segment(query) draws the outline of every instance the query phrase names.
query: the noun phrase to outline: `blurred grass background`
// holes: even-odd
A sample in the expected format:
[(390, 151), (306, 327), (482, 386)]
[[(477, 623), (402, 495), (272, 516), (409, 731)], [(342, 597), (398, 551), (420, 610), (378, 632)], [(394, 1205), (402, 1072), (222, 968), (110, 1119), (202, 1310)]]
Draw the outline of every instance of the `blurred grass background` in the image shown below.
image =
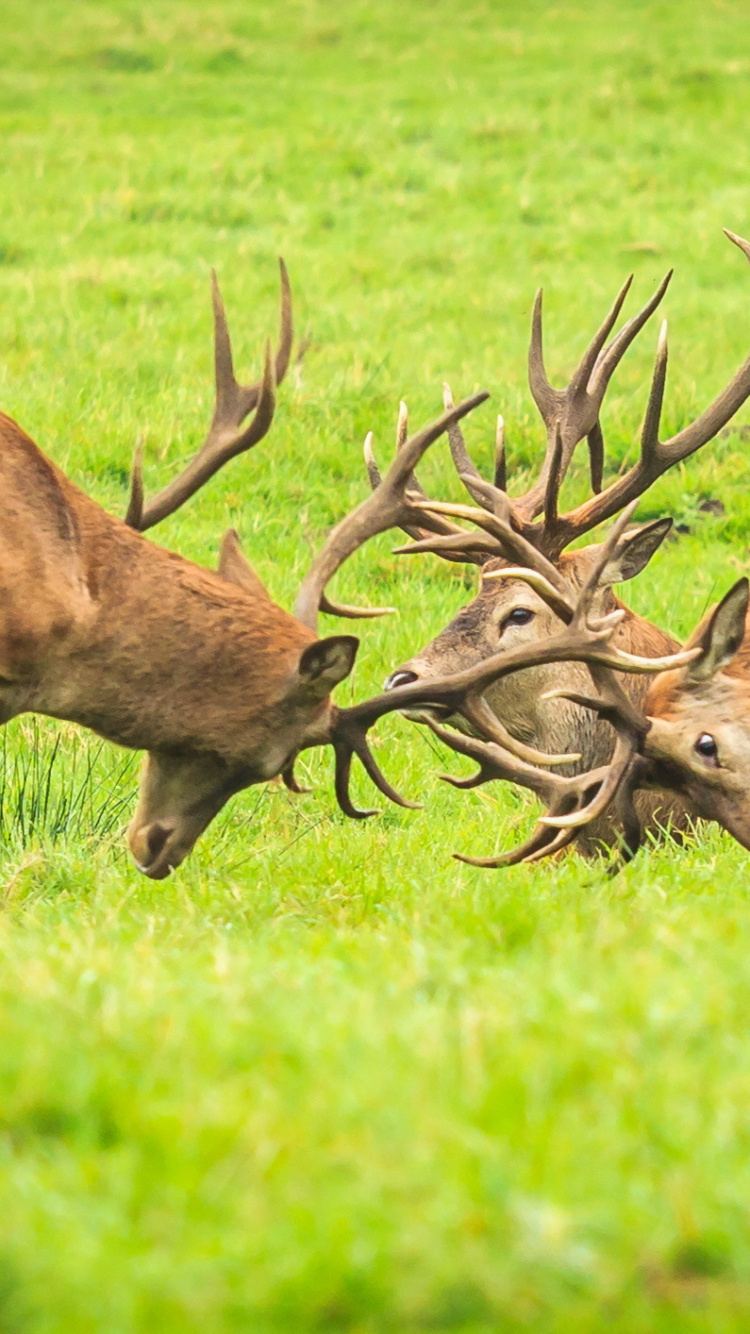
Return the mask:
[[(328, 756), (305, 758), (316, 793), (295, 800), (274, 785), (236, 797), (171, 882), (154, 886), (130, 866), (121, 840), (137, 781), (137, 760), (71, 728), (25, 717), (5, 728), (0, 756), (0, 1329), (5, 1334), (268, 1331), (633, 1331), (746, 1330), (750, 1316), (750, 1226), (748, 1218), (750, 915), (746, 853), (713, 829), (682, 851), (654, 846), (617, 878), (582, 860), (488, 874), (450, 861), (452, 849), (489, 852), (520, 836), (534, 815), (528, 797), (496, 787), (458, 795), (434, 779), (457, 762), (405, 721), (385, 720), (377, 750), (388, 776), (427, 805), (418, 815), (391, 809), (362, 828), (342, 819), (333, 800)], [(545, 285), (547, 365), (561, 384), (628, 270), (636, 274), (630, 312), (673, 264), (666, 429), (677, 430), (724, 385), (750, 343), (750, 273), (720, 227), (750, 233), (750, 12), (736, 1), (573, 5), (342, 0), (136, 3), (0, 3), (0, 387), (3, 405), (92, 496), (122, 514), (133, 445), (143, 435), (149, 484), (164, 482), (198, 444), (212, 405), (208, 268), (219, 270), (241, 369), (257, 374), (263, 339), (276, 326), (277, 253), (290, 264), (299, 328), (313, 339), (303, 365), (284, 387), (272, 435), (157, 532), (159, 541), (209, 563), (230, 523), (273, 593), (289, 606), (315, 542), (365, 492), (360, 441), (372, 427), (381, 462), (391, 453), (398, 398), (406, 396), (416, 425), (436, 414), (444, 377), (459, 395), (485, 385), (494, 397), (466, 428), (475, 455), (489, 466), (494, 412), (504, 411), (517, 486), (537, 461), (542, 437), (524, 380), (528, 321), (535, 287)], [(735, 428), (653, 488), (641, 517), (671, 512), (686, 530), (626, 592), (629, 603), (681, 635), (750, 562), (750, 472), (742, 413)], [(355, 680), (339, 694), (364, 698), (471, 596), (472, 574), (433, 561), (396, 562), (387, 536), (353, 559), (336, 582), (340, 596), (395, 603), (401, 616), (366, 626)], [(610, 472), (633, 456), (657, 332), (653, 322), (618, 372), (603, 415)], [(457, 494), (441, 445), (423, 469), (430, 487)]]

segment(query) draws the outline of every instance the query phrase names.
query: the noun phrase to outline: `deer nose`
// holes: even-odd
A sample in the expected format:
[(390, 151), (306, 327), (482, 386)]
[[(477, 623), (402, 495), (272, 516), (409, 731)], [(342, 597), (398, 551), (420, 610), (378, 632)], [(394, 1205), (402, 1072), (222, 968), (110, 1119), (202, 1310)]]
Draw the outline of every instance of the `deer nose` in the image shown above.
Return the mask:
[(419, 678), (417, 673), (408, 669), (397, 669), (386, 678), (384, 685), (385, 690), (389, 690), (403, 685), (407, 685), (418, 680)]
[(144, 874), (154, 879), (164, 879), (182, 861), (182, 856), (168, 857), (168, 846), (176, 831), (176, 825), (172, 822), (154, 821), (146, 826), (130, 832), (130, 841), (131, 851), (137, 867)]

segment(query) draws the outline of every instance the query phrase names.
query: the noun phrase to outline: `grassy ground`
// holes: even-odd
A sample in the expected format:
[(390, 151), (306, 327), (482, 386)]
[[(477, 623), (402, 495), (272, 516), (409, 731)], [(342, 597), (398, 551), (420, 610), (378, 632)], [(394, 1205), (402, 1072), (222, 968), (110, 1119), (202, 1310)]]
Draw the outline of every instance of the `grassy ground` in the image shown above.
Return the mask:
[[(136, 781), (137, 761), (69, 728), (23, 718), (3, 733), (0, 966), (0, 1330), (5, 1334), (150, 1334), (154, 1331), (599, 1331), (746, 1331), (750, 1317), (750, 1041), (750, 910), (746, 853), (714, 831), (681, 852), (654, 847), (618, 878), (573, 857), (559, 864), (487, 874), (450, 861), (453, 848), (488, 852), (522, 833), (533, 813), (525, 797), (497, 787), (462, 796), (435, 782), (445, 757), (406, 722), (382, 725), (379, 758), (404, 791), (426, 797), (424, 813), (387, 812), (364, 828), (342, 820), (333, 802), (327, 756), (307, 762), (317, 792), (295, 800), (274, 786), (236, 798), (173, 881), (154, 886), (130, 866), (121, 840)], [(0, 4), (0, 371), (3, 406), (102, 504), (122, 513), (132, 444), (144, 434), (149, 482), (165, 480), (198, 440), (211, 403), (207, 268), (221, 272), (241, 365), (254, 372), (275, 314), (275, 253), (286, 255), (311, 348), (301, 374), (284, 391), (273, 435), (158, 532), (160, 541), (208, 562), (230, 522), (278, 598), (290, 603), (313, 541), (364, 492), (359, 445), (369, 427), (387, 458), (400, 395), (419, 421), (435, 413), (444, 376), (460, 394), (486, 384), (494, 398), (468, 428), (478, 455), (489, 459), (492, 412), (504, 410), (517, 471), (537, 458), (540, 438), (524, 380), (528, 311), (537, 284), (547, 288), (549, 365), (562, 378), (627, 270), (635, 268), (637, 300), (675, 263), (667, 426), (675, 429), (719, 390), (750, 342), (750, 274), (719, 228), (750, 232), (750, 15), (737, 0), (572, 5), (337, 1), (96, 3)], [(641, 513), (673, 512), (690, 528), (628, 593), (631, 603), (681, 634), (749, 562), (750, 478), (746, 441), (735, 432), (655, 488)], [(384, 538), (339, 577), (339, 595), (396, 602), (401, 618), (365, 627), (353, 693), (360, 699), (468, 598), (459, 568), (395, 562)], [(632, 452), (656, 333), (651, 327), (613, 385), (605, 423), (612, 468)], [(424, 470), (436, 487), (451, 485), (442, 449)], [(725, 517), (699, 515), (704, 497), (723, 500)]]

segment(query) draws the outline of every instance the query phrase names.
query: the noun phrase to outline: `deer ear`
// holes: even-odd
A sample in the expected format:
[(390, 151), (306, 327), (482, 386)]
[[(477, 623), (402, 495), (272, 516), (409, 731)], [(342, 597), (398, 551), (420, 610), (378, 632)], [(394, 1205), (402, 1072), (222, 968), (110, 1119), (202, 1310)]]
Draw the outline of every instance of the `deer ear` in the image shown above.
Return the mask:
[(707, 615), (687, 642), (685, 648), (700, 648), (701, 654), (685, 668), (686, 680), (693, 683), (701, 683), (709, 680), (736, 655), (744, 639), (750, 591), (750, 584), (747, 577), (742, 577)]
[(269, 598), (267, 590), (247, 560), (242, 551), (238, 534), (235, 529), (229, 529), (222, 540), (217, 570), (222, 578), (239, 586), (250, 593)]
[(642, 571), (672, 528), (672, 518), (664, 518), (625, 532), (620, 538), (601, 576), (600, 583), (605, 586), (627, 581)]
[(314, 697), (322, 698), (329, 693), (338, 683), (349, 675), (354, 665), (360, 641), (355, 636), (341, 635), (318, 640), (306, 648), (301, 655), (298, 667), (300, 681)]

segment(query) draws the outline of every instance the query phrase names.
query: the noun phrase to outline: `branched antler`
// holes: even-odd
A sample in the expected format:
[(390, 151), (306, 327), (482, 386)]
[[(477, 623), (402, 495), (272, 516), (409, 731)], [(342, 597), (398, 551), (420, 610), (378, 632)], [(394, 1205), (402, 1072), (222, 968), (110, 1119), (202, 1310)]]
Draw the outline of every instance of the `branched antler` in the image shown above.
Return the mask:
[[(414, 522), (397, 525), (410, 537), (416, 541), (424, 540), (428, 534), (464, 536), (464, 530), (446, 520), (440, 518), (412, 470), (406, 482), (406, 494), (410, 500), (421, 505), (427, 511), (422, 515), (414, 515), (422, 521), (419, 527)], [(368, 479), (374, 491), (381, 485), (382, 477), (372, 447), (372, 433), (366, 438), (364, 453)], [(406, 445), (408, 436), (408, 409), (403, 400), (399, 406), (396, 437), (397, 454)], [(471, 563), (482, 564), (484, 558), (480, 555), (467, 554), (461, 549), (452, 552), (449, 545), (440, 550), (444, 559), (458, 563)], [(455, 406), (452, 401), (443, 403), (445, 410), (450, 411)], [(449, 437), (454, 423), (448, 429)]]
[[(455, 423), (449, 434), (452, 457), (461, 481), (477, 506), (501, 521), (552, 562), (565, 548), (643, 494), (659, 476), (712, 439), (750, 395), (750, 356), (726, 387), (700, 416), (670, 439), (660, 442), (658, 433), (667, 367), (666, 323), (662, 325), (637, 464), (603, 490), (604, 444), (599, 416), (608, 384), (624, 353), (661, 302), (671, 278), (670, 271), (642, 309), (607, 343), (632, 280), (627, 279), (565, 390), (554, 389), (547, 378), (543, 357), (541, 292), (535, 301), (529, 357), (529, 387), (546, 429), (547, 441), (544, 460), (538, 477), (523, 495), (510, 498), (506, 488), (504, 426), (499, 417), (494, 483), (484, 480), (469, 454), (460, 427)], [(480, 523), (476, 511), (443, 504), (432, 504), (431, 514), (467, 518), (485, 529), (486, 536), (458, 535), (449, 544), (444, 537), (420, 538), (416, 544), (399, 549), (401, 553), (431, 552), (455, 560), (458, 556), (477, 564), (496, 556), (519, 559), (510, 548), (507, 532), (503, 537)], [(567, 513), (559, 513), (558, 497), (578, 441), (587, 438), (593, 496)], [(750, 243), (728, 231), (727, 236), (750, 258)], [(452, 403), (450, 388), (443, 388), (446, 407)]]
[[(376, 608), (361, 610), (335, 605), (325, 598), (325, 587), (347, 558), (371, 537), (394, 527), (412, 526), (415, 516), (420, 519), (421, 511), (415, 509), (410, 493), (414, 469), (430, 445), (441, 436), (452, 422), (463, 417), (488, 398), (487, 392), (483, 391), (466, 399), (402, 444), (388, 472), (368, 498), (349, 514), (331, 531), (321, 552), (316, 558), (301, 587), (294, 609), (295, 616), (312, 629), (316, 629), (319, 610), (333, 609), (337, 615), (379, 616), (389, 609)], [(371, 436), (366, 442), (366, 458), (371, 452)]]
[[(154, 526), (178, 509), (233, 457), (250, 449), (266, 435), (272, 423), (275, 407), (275, 390), (286, 374), (293, 343), (293, 322), (291, 289), (285, 264), (280, 258), (281, 303), (279, 346), (274, 360), (267, 344), (263, 376), (251, 385), (242, 385), (235, 379), (231, 343), (225, 310), (215, 272), (212, 270), (212, 299), (214, 323), (215, 403), (211, 424), (203, 444), (182, 472), (147, 502), (144, 498), (141, 447), (137, 448), (132, 470), (130, 499), (125, 521), (130, 527), (142, 532)], [(243, 429), (243, 423), (252, 411), (253, 417)]]

